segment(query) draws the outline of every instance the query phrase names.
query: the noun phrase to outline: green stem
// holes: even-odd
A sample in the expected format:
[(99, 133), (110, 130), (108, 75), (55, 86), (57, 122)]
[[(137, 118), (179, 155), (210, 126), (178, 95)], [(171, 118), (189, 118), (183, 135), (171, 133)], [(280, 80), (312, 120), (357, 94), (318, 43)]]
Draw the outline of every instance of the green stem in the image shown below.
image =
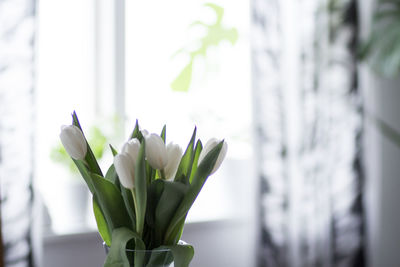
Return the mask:
[(130, 190), (133, 198), (136, 217), (136, 230), (139, 236), (142, 238), (142, 236), (143, 226), (141, 222), (140, 215), (138, 212), (138, 210), (136, 196), (134, 188)]
[(160, 171), (160, 175), (163, 180), (167, 179), (166, 178), (164, 169), (161, 169)]

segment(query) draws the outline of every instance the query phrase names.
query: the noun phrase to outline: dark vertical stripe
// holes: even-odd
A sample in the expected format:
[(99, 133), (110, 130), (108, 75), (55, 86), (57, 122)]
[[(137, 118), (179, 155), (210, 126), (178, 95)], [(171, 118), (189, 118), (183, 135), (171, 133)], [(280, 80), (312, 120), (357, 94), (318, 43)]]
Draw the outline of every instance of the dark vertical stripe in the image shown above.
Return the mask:
[[(2, 199), (1, 194), (1, 188), (0, 191), (0, 267), (4, 267), (4, 250), (3, 246), (2, 229), (2, 225), (1, 208)], [(0, 159), (0, 164), (1, 162), (1, 157)]]

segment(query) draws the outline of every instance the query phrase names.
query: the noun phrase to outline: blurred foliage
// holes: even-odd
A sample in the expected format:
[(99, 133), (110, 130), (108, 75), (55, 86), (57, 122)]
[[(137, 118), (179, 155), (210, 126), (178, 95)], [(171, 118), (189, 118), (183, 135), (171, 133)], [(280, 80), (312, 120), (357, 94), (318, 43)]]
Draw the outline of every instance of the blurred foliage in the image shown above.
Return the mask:
[(236, 28), (232, 28), (224, 27), (222, 23), (224, 14), (224, 8), (213, 3), (207, 3), (203, 6), (210, 8), (215, 12), (216, 18), (215, 22), (209, 25), (201, 21), (196, 21), (191, 24), (190, 27), (199, 26), (206, 30), (206, 34), (201, 38), (195, 41), (200, 44), (198, 49), (191, 51), (187, 51), (186, 47), (177, 51), (174, 56), (178, 54), (185, 53), (189, 54), (189, 61), (179, 74), (171, 84), (172, 91), (177, 91), (186, 92), (189, 90), (192, 80), (193, 64), (196, 58), (201, 57), (206, 57), (207, 51), (210, 47), (217, 46), (224, 41), (229, 41), (233, 45), (237, 42), (238, 36), (238, 32)]
[(379, 0), (376, 4), (369, 36), (366, 42), (361, 45), (359, 53), (360, 59), (364, 60), (369, 59), (371, 63), (373, 70), (379, 74), (388, 77), (392, 77), (397, 76), (400, 72), (400, 0)]
[[(107, 139), (99, 127), (94, 126), (89, 129), (89, 134), (88, 141), (96, 158), (100, 160), (103, 157), (104, 151), (107, 145)], [(77, 168), (71, 158), (66, 151), (60, 141), (55, 147), (53, 147), (50, 153), (50, 157), (53, 161), (61, 164), (68, 168), (69, 172), (75, 177), (79, 172)]]

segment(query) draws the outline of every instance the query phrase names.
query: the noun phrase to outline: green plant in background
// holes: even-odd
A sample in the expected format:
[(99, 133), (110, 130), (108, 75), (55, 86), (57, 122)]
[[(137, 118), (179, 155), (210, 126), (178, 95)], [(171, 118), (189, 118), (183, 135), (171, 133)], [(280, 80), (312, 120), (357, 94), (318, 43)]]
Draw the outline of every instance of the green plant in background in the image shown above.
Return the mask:
[[(93, 196), (93, 207), (99, 233), (108, 247), (110, 247), (104, 266), (109, 267), (119, 266), (124, 267), (134, 266), (139, 267), (161, 266), (165, 263), (169, 264), (174, 261), (174, 267), (188, 267), (195, 251), (192, 246), (179, 242), (187, 215), (208, 177), (219, 168), (227, 152), (227, 146), (225, 142), (212, 139), (203, 146), (201, 141), (196, 139), (196, 127), (184, 154), (179, 146), (173, 143), (166, 144), (166, 126), (164, 126), (160, 135), (150, 134), (143, 130), (141, 131), (137, 122), (129, 139), (124, 145), (120, 153), (110, 145), (111, 150), (114, 156), (114, 163), (109, 168), (107, 173), (103, 175), (93, 151), (86, 140), (77, 117), (74, 111), (72, 125), (63, 127), (60, 136), (61, 141), (79, 170)], [(145, 250), (151, 251), (146, 254), (141, 253)], [(160, 254), (159, 251), (168, 251)]]
[[(100, 128), (96, 126), (92, 126), (89, 130), (89, 137), (88, 139), (91, 146), (94, 154), (96, 158), (100, 160), (103, 156), (104, 151), (107, 145), (107, 138), (100, 129)], [(70, 172), (74, 178), (79, 172), (74, 162), (72, 161), (70, 156), (65, 149), (63, 145), (59, 143), (51, 149), (50, 158), (55, 162), (59, 163), (68, 168), (69, 172)]]
[(206, 57), (207, 51), (210, 47), (217, 46), (223, 41), (229, 41), (233, 45), (237, 42), (238, 36), (238, 32), (236, 28), (232, 28), (224, 27), (222, 23), (224, 14), (224, 8), (213, 3), (207, 3), (203, 6), (210, 8), (215, 12), (216, 18), (215, 22), (210, 25), (200, 21), (196, 21), (190, 25), (190, 27), (197, 26), (203, 27), (206, 31), (206, 34), (201, 38), (195, 41), (199, 44), (199, 48), (193, 51), (189, 51), (185, 48), (178, 50), (175, 55), (183, 53), (187, 53), (189, 56), (189, 61), (179, 74), (171, 84), (172, 91), (176, 91), (187, 92), (190, 87), (192, 79), (193, 68), (193, 64), (196, 58), (201, 57)]
[[(370, 60), (371, 65), (373, 70), (378, 74), (389, 78), (393, 78), (399, 75), (400, 71), (400, 0), (377, 0), (375, 9), (371, 25), (371, 29), (367, 41), (360, 45), (359, 54), (359, 58), (362, 60)], [(373, 114), (366, 112), (365, 114), (367, 119), (373, 123), (382, 134), (400, 148), (400, 133), (383, 120)]]
[(360, 59), (369, 59), (372, 65), (372, 67), (377, 73), (387, 77), (394, 77), (400, 73), (400, 0), (378, 0), (373, 17), (370, 34), (367, 41), (361, 46), (360, 53)]

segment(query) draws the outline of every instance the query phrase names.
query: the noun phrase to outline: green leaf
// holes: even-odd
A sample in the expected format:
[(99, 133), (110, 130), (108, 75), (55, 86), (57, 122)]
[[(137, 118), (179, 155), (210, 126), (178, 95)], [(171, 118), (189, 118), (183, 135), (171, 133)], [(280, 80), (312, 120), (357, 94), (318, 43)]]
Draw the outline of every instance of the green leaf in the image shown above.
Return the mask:
[(224, 13), (224, 8), (216, 4), (212, 3), (205, 3), (204, 5), (205, 7), (209, 7), (213, 9), (217, 17), (215, 24), (217, 24), (221, 23)]
[(190, 88), (193, 72), (193, 65), (196, 59), (200, 57), (206, 57), (209, 49), (213, 47), (217, 47), (224, 41), (229, 41), (233, 45), (238, 41), (238, 32), (236, 28), (225, 27), (223, 22), (222, 22), (224, 14), (224, 8), (212, 3), (206, 3), (204, 6), (212, 9), (215, 14), (216, 19), (215, 22), (209, 23), (198, 21), (196, 21), (189, 26), (191, 27), (196, 26), (200, 26), (205, 33), (201, 38), (194, 41), (199, 44), (196, 50), (181, 48), (172, 56), (183, 53), (190, 57), (188, 62), (179, 74), (171, 84), (172, 91), (187, 92)]
[(190, 141), (182, 158), (178, 167), (178, 169), (174, 180), (177, 181), (187, 184), (189, 183), (189, 179), (188, 176), (190, 171), (193, 158), (192, 156), (194, 148), (194, 144), (196, 135), (197, 128), (195, 127)]
[[(164, 184), (163, 180), (159, 179), (158, 179), (154, 181), (153, 181), (150, 186), (148, 192), (148, 203), (147, 201), (148, 206), (146, 214), (146, 224), (147, 224), (149, 228), (154, 229), (155, 227), (155, 214), (156, 208), (161, 197), (162, 193), (164, 189)], [(154, 247), (153, 244), (152, 247)]]
[(98, 230), (100, 235), (107, 246), (110, 246), (111, 244), (111, 235), (110, 230), (104, 217), (104, 215), (101, 210), (94, 194), (92, 197), (93, 208), (94, 214), (96, 221)]
[[(126, 249), (127, 245), (130, 240), (134, 240), (135, 244), (135, 250), (144, 250), (145, 246), (143, 242), (139, 236), (128, 228), (123, 227), (119, 228), (113, 230), (112, 235), (112, 243), (105, 262), (103, 267), (130, 267), (130, 263), (126, 253)], [(144, 266), (143, 263), (144, 259), (135, 257), (135, 266)]]
[(150, 184), (156, 179), (157, 170), (153, 169), (147, 161), (145, 162), (147, 178), (147, 183)]
[(166, 125), (164, 125), (160, 136), (164, 142), (165, 144), (166, 142)]
[(120, 184), (119, 182), (118, 177), (118, 176), (115, 169), (114, 164), (112, 164), (109, 168), (106, 174), (105, 179), (106, 179), (114, 184), (118, 189)]
[(72, 158), (71, 158), (77, 167), (81, 175), (85, 181), (89, 189), (92, 194), (95, 192), (94, 187), (94, 186), (90, 172), (86, 164), (81, 160), (76, 160)]
[[(146, 161), (145, 163), (146, 169), (146, 173), (148, 174), (146, 182), (150, 184), (155, 178), (156, 174), (156, 170), (154, 170)], [(131, 135), (131, 139), (136, 138), (142, 143), (144, 140), (144, 138), (140, 130), (139, 124), (137, 119), (136, 122), (135, 127)]]
[(121, 194), (124, 201), (125, 206), (131, 220), (132, 225), (132, 229), (136, 229), (136, 218), (134, 202), (131, 191), (121, 185), (120, 186)]
[(166, 246), (162, 246), (157, 249), (170, 249), (172, 253), (174, 260), (174, 267), (188, 267), (194, 255), (194, 247), (188, 244), (176, 244), (174, 245)]
[(136, 199), (137, 210), (136, 217), (136, 228), (139, 235), (142, 236), (143, 232), (145, 217), (147, 202), (147, 180), (146, 176), (145, 153), (145, 140), (141, 144), (136, 163), (135, 170), (135, 186), (134, 190)]
[(189, 90), (192, 78), (192, 72), (193, 60), (191, 60), (183, 69), (181, 72), (175, 79), (171, 84), (171, 87), (173, 91), (184, 92), (188, 92)]
[(196, 144), (195, 149), (193, 155), (193, 157), (191, 167), (189, 182), (192, 183), (192, 181), (197, 170), (198, 160), (203, 147), (202, 148), (202, 144), (200, 140), (198, 140)]
[(116, 187), (120, 192), (124, 202), (125, 206), (130, 218), (132, 225), (132, 229), (136, 229), (136, 219), (134, 205), (133, 198), (131, 192), (127, 189), (122, 186), (120, 182), (114, 166), (114, 164), (112, 164), (107, 172), (106, 176), (105, 178), (114, 184)]
[[(168, 226), (176, 211), (185, 195), (186, 191), (188, 190), (188, 186), (178, 182), (163, 181), (164, 185), (164, 189), (158, 202), (155, 213), (155, 246), (158, 246), (162, 244)], [(169, 245), (174, 243), (166, 243)]]
[(114, 157), (115, 156), (119, 153), (118, 152), (110, 143), (109, 146)]
[(123, 227), (130, 227), (132, 224), (129, 219), (129, 216), (126, 210), (125, 205), (120, 192), (114, 184), (102, 177), (96, 174), (91, 174), (95, 190), (96, 199), (107, 223), (108, 227), (112, 230), (116, 228)]
[(173, 261), (173, 255), (170, 249), (165, 248), (165, 249), (160, 248), (156, 248), (151, 251), (151, 255), (148, 262), (147, 261), (146, 267), (154, 267), (169, 266)]
[(171, 241), (168, 241), (172, 244), (176, 244), (180, 239), (183, 233), (185, 223), (187, 215), (187, 213), (177, 224), (174, 228), (170, 236), (171, 236)]
[(367, 42), (359, 48), (361, 48), (359, 54), (363, 60), (368, 58), (371, 64), (372, 69), (379, 74), (391, 78), (397, 75), (400, 71), (400, 34), (398, 30), (400, 26), (400, 2), (397, 0), (382, 0), (378, 1), (374, 12), (370, 35)]
[(208, 153), (202, 161), (198, 167), (193, 179), (185, 196), (179, 207), (176, 212), (168, 228), (166, 233), (165, 242), (168, 244), (174, 240), (173, 233), (176, 233), (176, 229), (179, 225), (182, 219), (186, 217), (188, 212), (201, 190), (203, 186), (210, 174), (218, 158), (220, 152), (222, 148), (224, 140), (222, 141)]
[(138, 122), (138, 120), (136, 120), (135, 128), (134, 129), (131, 135), (131, 139), (136, 138), (141, 142), (142, 142), (143, 138), (143, 136), (141, 132), (140, 133), (140, 128)]
[[(85, 157), (85, 160), (89, 169), (90, 172), (103, 176), (102, 172), (94, 155), (85, 137), (85, 138), (87, 145), (87, 153)], [(73, 119), (73, 125), (77, 126), (82, 132), (83, 134), (83, 131), (81, 127), (77, 116), (75, 110), (72, 115)]]

